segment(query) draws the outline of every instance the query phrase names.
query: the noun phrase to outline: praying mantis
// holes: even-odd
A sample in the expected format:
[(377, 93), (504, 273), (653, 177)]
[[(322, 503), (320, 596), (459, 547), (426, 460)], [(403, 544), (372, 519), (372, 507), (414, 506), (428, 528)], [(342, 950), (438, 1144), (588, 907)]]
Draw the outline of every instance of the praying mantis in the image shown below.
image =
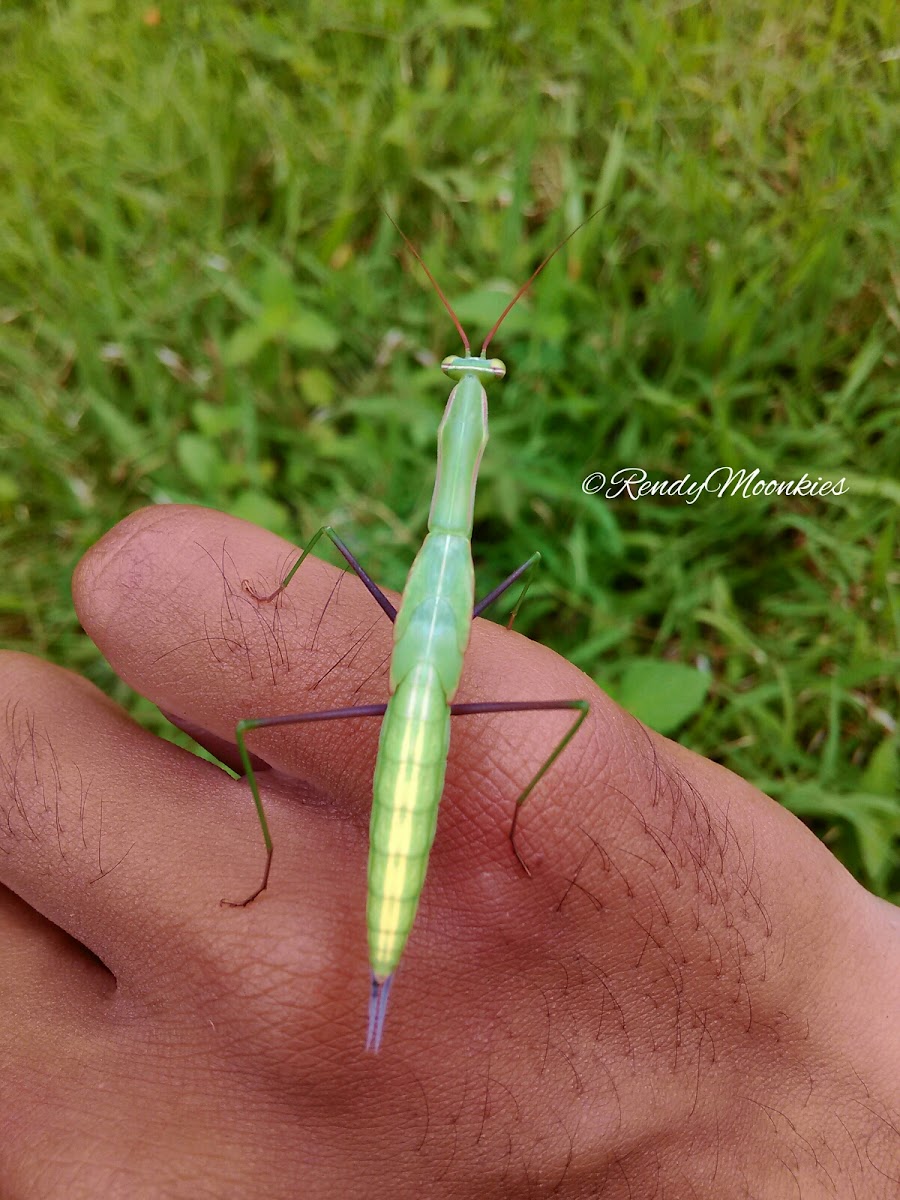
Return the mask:
[[(488, 389), (507, 374), (502, 360), (487, 357), (488, 346), (511, 310), (558, 251), (588, 222), (582, 222), (545, 258), (505, 308), (476, 354), (450, 303), (412, 243), (389, 217), (430, 281), (462, 339), (464, 354), (445, 357), (440, 367), (453, 385), (438, 431), (437, 471), (425, 539), (412, 565), (397, 609), (373, 582), (332, 527), (326, 524), (316, 531), (277, 588), (267, 596), (248, 591), (259, 604), (273, 601), (286, 589), (322, 536), (328, 537), (394, 625), (388, 703), (239, 720), (234, 735), (261, 827), (267, 854), (261, 886), (234, 907), (247, 906), (267, 888), (274, 848), (246, 739), (256, 729), (364, 717), (382, 718), (374, 776), (368, 871), (367, 928), (371, 974), (366, 1049), (377, 1052), (381, 1044), (391, 984), (410, 935), (422, 891), (443, 788), (449, 750), (451, 718), (484, 714), (569, 710), (577, 716), (515, 802), (509, 836), (514, 855), (527, 875), (532, 874), (514, 843), (518, 817), (528, 797), (578, 731), (590, 709), (583, 699), (455, 703), (473, 619), (536, 566), (541, 556), (537, 552), (476, 604), (471, 544), (476, 479), (488, 436)], [(510, 620), (510, 626), (527, 588), (527, 581)]]

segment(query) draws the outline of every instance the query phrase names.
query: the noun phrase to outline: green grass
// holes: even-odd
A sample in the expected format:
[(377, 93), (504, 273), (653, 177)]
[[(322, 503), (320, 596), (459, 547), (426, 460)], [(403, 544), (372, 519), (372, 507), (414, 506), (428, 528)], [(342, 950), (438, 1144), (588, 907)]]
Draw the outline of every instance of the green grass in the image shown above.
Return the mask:
[[(511, 292), (556, 241), (597, 205), (609, 206), (568, 244), (496, 339), (510, 372), (492, 407), (492, 435), (477, 496), (475, 547), (482, 591), (539, 548), (546, 565), (518, 627), (569, 657), (633, 707), (799, 811), (867, 886), (896, 898), (900, 884), (897, 715), (900, 410), (898, 403), (898, 27), (894, 4), (692, 4), (346, 4), (248, 5), (232, 2), (151, 6), (104, 2), (11, 3), (2, 10), (0, 311), (0, 638), (86, 673), (121, 699), (126, 695), (75, 622), (68, 582), (80, 554), (128, 511), (152, 501), (191, 501), (248, 516), (299, 542), (331, 520), (379, 581), (399, 588), (424, 527), (433, 475), (434, 437), (447, 386), (434, 364), (458, 346), (448, 319), (378, 205), (397, 216), (476, 333), (487, 329)], [(579, 489), (589, 471), (639, 465), (656, 479), (701, 478), (718, 465), (758, 467), (765, 478), (846, 477), (851, 489), (841, 499), (601, 500)], [(126, 700), (149, 720), (149, 704)]]

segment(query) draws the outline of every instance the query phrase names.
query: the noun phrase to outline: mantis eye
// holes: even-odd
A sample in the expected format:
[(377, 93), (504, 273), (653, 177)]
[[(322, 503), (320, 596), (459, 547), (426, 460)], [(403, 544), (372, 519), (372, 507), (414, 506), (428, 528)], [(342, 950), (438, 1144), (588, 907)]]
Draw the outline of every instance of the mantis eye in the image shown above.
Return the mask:
[(504, 363), (500, 360), (495, 358), (490, 360), (490, 366), (493, 374), (496, 379), (504, 379), (506, 372), (506, 368)]

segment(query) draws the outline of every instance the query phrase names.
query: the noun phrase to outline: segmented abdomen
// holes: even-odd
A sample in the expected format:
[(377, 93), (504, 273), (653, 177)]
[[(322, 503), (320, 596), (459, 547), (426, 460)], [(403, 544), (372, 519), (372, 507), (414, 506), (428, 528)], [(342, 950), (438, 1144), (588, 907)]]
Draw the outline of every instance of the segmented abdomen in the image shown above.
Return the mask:
[(381, 728), (371, 816), (367, 916), (371, 968), (376, 978), (386, 978), (398, 965), (412, 926), (426, 872), (444, 780), (449, 742), (450, 719), (448, 702), (434, 666), (423, 661), (401, 680), (390, 700)]

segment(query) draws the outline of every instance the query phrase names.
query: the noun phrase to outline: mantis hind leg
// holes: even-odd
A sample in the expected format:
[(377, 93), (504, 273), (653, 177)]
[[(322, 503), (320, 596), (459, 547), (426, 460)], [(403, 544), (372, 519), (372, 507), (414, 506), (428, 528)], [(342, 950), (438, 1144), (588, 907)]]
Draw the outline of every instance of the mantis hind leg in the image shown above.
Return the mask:
[(530, 712), (568, 710), (577, 712), (577, 716), (570, 728), (558, 742), (525, 788), (516, 800), (509, 835), (512, 848), (516, 858), (527, 876), (531, 877), (532, 873), (516, 846), (515, 836), (518, 819), (522, 808), (536, 786), (571, 741), (589, 713), (589, 702), (585, 700), (550, 700), (544, 701), (462, 703), (451, 705), (451, 715), (455, 716), (510, 712)]
[(279, 585), (270, 594), (260, 595), (245, 581), (243, 587), (258, 603), (268, 603), (274, 600), (285, 590), (304, 561), (324, 534), (328, 537), (388, 617), (392, 623), (396, 620), (397, 611), (395, 607), (373, 581), (332, 527), (327, 525), (319, 528), (310, 540)]
[(248, 780), (262, 831), (267, 854), (263, 876), (260, 886), (244, 900), (237, 902), (222, 900), (221, 904), (231, 907), (245, 907), (258, 897), (267, 887), (274, 847), (246, 740), (246, 734), (256, 729), (321, 721), (347, 719), (352, 717), (383, 716), (386, 710), (386, 704), (376, 704), (299, 714), (290, 714), (263, 718), (247, 719), (238, 722), (235, 732), (237, 746), (245, 776)]

